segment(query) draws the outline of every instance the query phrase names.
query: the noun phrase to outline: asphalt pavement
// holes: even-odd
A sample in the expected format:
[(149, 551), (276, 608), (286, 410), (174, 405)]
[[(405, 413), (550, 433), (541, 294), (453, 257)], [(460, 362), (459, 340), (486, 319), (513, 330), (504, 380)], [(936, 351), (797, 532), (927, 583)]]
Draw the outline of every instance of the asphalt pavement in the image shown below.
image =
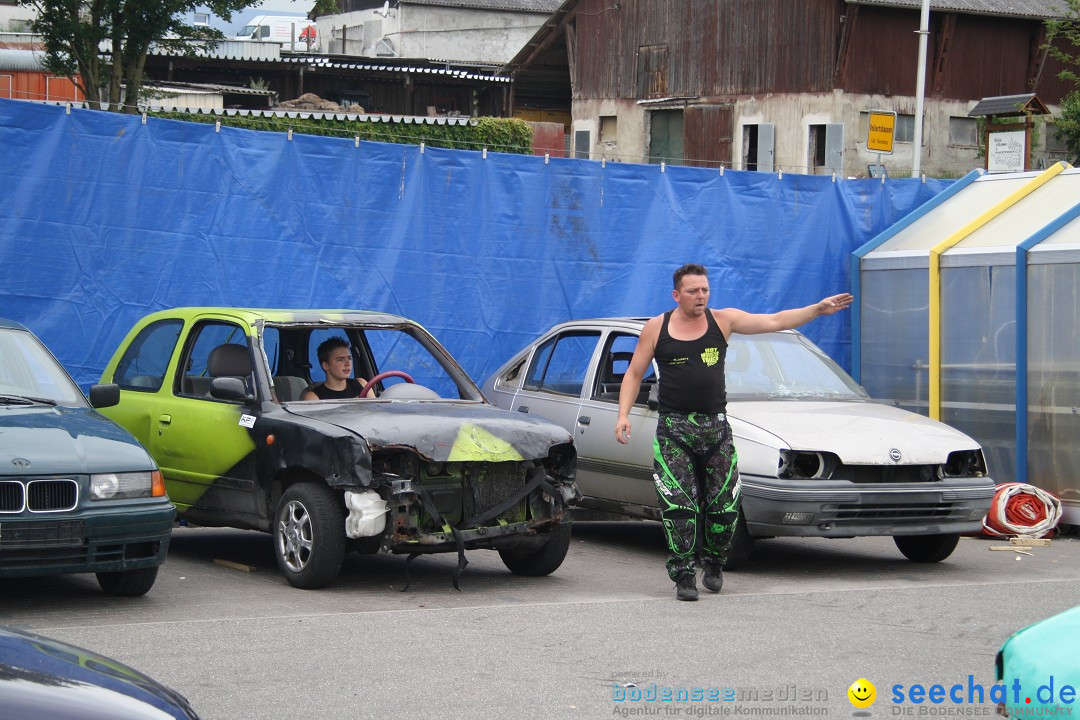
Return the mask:
[[(1080, 539), (1067, 535), (1026, 553), (990, 550), (1005, 542), (965, 537), (954, 554), (943, 563), (923, 565), (906, 561), (888, 537), (846, 540), (778, 539), (760, 542), (747, 569), (726, 573), (723, 593), (702, 593), (699, 602), (677, 602), (665, 571), (660, 525), (650, 522), (576, 523), (571, 551), (562, 567), (550, 577), (526, 578), (510, 574), (493, 551), (473, 551), (457, 592), (450, 586), (455, 556), (421, 556), (407, 568), (412, 583), (405, 593), (406, 565), (403, 556), (349, 556), (338, 582), (326, 590), (304, 591), (289, 587), (274, 564), (270, 536), (228, 529), (177, 528), (156, 585), (145, 598), (114, 599), (103, 596), (92, 576), (5, 580), (0, 591), (0, 623), (25, 628), (114, 657), (185, 693), (205, 720), (297, 718), (414, 718), (805, 717), (994, 717), (994, 702), (969, 702), (974, 685), (991, 690), (996, 652), (1011, 632), (1080, 603)], [(962, 685), (963, 702), (910, 702), (912, 685)], [(866, 710), (854, 707), (846, 691), (859, 678), (876, 686), (877, 698)]]

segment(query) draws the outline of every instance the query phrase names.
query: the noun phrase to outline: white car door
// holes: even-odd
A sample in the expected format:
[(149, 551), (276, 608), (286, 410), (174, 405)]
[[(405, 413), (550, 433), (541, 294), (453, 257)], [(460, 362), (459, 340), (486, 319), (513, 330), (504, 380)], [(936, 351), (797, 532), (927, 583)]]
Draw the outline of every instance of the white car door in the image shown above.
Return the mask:
[(586, 495), (622, 503), (654, 507), (658, 505), (653, 478), (653, 450), (657, 413), (647, 406), (649, 390), (657, 382), (655, 368), (651, 367), (642, 384), (642, 390), (630, 413), (631, 432), (629, 445), (623, 445), (615, 439), (614, 430), (618, 415), (618, 397), (622, 379), (638, 339), (637, 334), (626, 331), (611, 331), (605, 339), (602, 352), (594, 353), (584, 400), (579, 409), (574, 438), (578, 456), (577, 478), (579, 489)]
[(545, 340), (534, 350), (520, 388), (513, 398), (510, 409), (520, 412), (545, 418), (561, 426), (577, 438), (577, 431), (582, 394), (587, 381), (587, 372), (598, 347), (601, 334), (599, 330), (570, 329), (557, 334)]

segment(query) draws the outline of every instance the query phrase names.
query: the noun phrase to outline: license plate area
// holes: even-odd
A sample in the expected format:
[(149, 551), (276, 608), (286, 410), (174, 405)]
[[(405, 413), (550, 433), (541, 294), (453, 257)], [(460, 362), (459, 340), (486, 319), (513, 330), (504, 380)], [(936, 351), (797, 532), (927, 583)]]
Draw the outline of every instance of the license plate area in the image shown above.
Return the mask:
[(65, 520), (61, 521), (35, 522), (0, 522), (0, 552), (7, 549), (22, 549), (46, 547), (73, 547), (82, 546), (85, 542), (85, 529), (83, 520)]

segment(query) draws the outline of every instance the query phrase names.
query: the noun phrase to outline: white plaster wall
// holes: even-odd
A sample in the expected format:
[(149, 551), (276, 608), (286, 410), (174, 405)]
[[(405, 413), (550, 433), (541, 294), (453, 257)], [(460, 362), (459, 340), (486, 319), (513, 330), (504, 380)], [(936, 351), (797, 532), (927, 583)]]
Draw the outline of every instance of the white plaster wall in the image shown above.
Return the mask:
[[(35, 9), (28, 6), (0, 4), (0, 32), (7, 32), (11, 31), (11, 21), (13, 20), (29, 22), (37, 18), (37, 13)], [(29, 27), (26, 27), (22, 32), (29, 32)]]
[[(649, 134), (648, 115), (635, 101), (624, 99), (576, 100), (573, 105), (574, 129), (592, 129), (592, 147), (590, 159), (598, 160), (605, 158), (612, 161), (642, 163), (647, 162), (647, 151)], [(600, 142), (599, 126), (601, 116), (617, 116), (617, 139), (615, 143)]]
[(548, 18), (547, 14), (474, 10), (459, 8), (445, 8), (430, 6), (403, 6), (400, 33), (402, 56), (467, 62), (496, 63), (507, 63), (532, 37)]
[[(323, 40), (322, 51), (327, 51), (332, 28), (380, 23), (378, 36), (387, 38), (393, 45), (396, 57), (496, 64), (506, 63), (522, 48), (548, 18), (546, 14), (491, 11), (406, 5), (398, 8), (391, 7), (386, 18), (374, 10), (356, 11), (318, 18), (318, 31)], [(363, 56), (373, 57), (378, 55), (377, 38), (368, 37)]]
[[(893, 110), (900, 114), (914, 114), (915, 98), (908, 97), (850, 94), (835, 91), (827, 94), (748, 96), (735, 99), (732, 145), (733, 167), (741, 169), (743, 127), (748, 124), (771, 123), (775, 126), (775, 168), (784, 172), (808, 173), (809, 126), (815, 124), (843, 123), (844, 128), (843, 175), (847, 177), (867, 177), (868, 166), (878, 163), (878, 153), (866, 151), (866, 129), (860, 114), (871, 110)], [(626, 162), (647, 162), (649, 139), (649, 111), (656, 109), (673, 109), (677, 104), (643, 105), (628, 99), (582, 99), (573, 102), (574, 128), (592, 130), (592, 159), (606, 158)], [(976, 101), (926, 99), (921, 173), (936, 177), (959, 177), (984, 164), (975, 146), (950, 143), (949, 117), (965, 117)], [(882, 163), (891, 177), (907, 177), (911, 175), (914, 154), (912, 142), (896, 142), (893, 155), (882, 155)], [(612, 114), (618, 118), (617, 143), (600, 143), (599, 117)], [(1042, 130), (1037, 143), (1037, 151), (1045, 145), (1046, 130)]]

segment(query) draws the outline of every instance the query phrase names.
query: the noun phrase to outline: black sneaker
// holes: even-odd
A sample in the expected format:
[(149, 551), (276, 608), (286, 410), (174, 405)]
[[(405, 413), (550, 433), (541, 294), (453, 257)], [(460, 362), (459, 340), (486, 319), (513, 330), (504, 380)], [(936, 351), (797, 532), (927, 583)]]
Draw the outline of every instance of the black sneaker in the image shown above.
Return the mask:
[(679, 601), (694, 601), (698, 600), (698, 592), (694, 575), (690, 574), (677, 581), (676, 586), (676, 596)]
[(702, 579), (702, 582), (706, 589), (713, 593), (717, 593), (721, 591), (723, 584), (723, 575), (721, 566), (717, 565), (710, 565), (705, 568)]

